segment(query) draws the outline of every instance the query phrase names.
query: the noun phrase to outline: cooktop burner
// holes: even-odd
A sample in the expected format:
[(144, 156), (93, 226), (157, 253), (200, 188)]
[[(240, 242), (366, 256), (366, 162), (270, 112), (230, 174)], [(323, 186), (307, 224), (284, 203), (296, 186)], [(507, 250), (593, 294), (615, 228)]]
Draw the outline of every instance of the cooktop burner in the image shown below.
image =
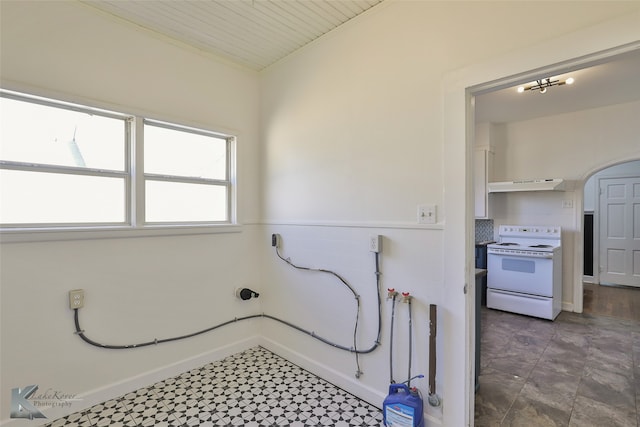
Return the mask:
[(510, 254), (516, 256), (525, 256), (530, 253), (533, 256), (547, 256), (555, 254), (559, 249), (561, 245), (561, 227), (557, 226), (522, 226), (500, 225), (498, 234), (499, 242), (488, 244), (488, 250), (495, 250), (491, 253), (498, 254)]

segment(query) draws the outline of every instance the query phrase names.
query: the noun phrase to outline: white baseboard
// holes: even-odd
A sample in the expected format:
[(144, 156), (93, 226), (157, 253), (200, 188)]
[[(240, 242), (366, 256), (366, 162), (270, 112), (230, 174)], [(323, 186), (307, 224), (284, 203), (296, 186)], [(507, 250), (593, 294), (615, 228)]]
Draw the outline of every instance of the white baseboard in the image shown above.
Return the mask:
[[(386, 395), (385, 391), (381, 391), (358, 383), (356, 380), (321, 363), (267, 338), (261, 337), (261, 346), (295, 364), (326, 380), (361, 399), (381, 409)], [(429, 414), (424, 413), (425, 427), (441, 427), (441, 420)], [(424, 408), (427, 409), (428, 404), (425, 397)]]
[(157, 369), (152, 370), (130, 378), (95, 389), (77, 396), (78, 400), (73, 402), (70, 406), (63, 408), (58, 407), (44, 408), (38, 408), (48, 418), (31, 420), (19, 419), (10, 419), (4, 420), (0, 423), (1, 427), (33, 427), (43, 425), (76, 412), (85, 410), (95, 405), (118, 397), (141, 388), (149, 386), (157, 382), (205, 365), (262, 344), (259, 336), (254, 336), (174, 363)]
[(261, 346), (295, 364), (330, 382), (335, 385), (353, 394), (359, 398), (381, 409), (383, 399), (387, 396), (378, 390), (376, 390), (358, 383), (353, 379), (346, 375), (333, 369), (330, 367), (297, 352), (265, 337), (261, 337)]
[(574, 312), (574, 304), (570, 302), (562, 302), (562, 311)]

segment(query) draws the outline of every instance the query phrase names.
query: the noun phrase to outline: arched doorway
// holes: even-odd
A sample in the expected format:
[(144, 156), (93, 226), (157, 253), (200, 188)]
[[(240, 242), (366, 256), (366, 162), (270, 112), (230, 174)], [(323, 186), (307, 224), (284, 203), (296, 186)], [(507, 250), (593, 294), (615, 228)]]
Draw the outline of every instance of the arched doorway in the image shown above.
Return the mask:
[[(625, 317), (630, 313), (613, 313), (613, 307), (605, 310), (602, 298), (629, 298), (630, 294), (620, 297), (625, 292), (599, 287), (603, 285), (630, 285), (629, 274), (633, 275), (633, 255), (624, 262), (624, 251), (617, 248), (608, 248), (608, 240), (602, 237), (607, 233), (603, 224), (612, 223), (623, 238), (632, 231), (626, 231), (622, 223), (614, 218), (607, 219), (609, 210), (604, 208), (606, 201), (605, 194), (600, 195), (601, 189), (612, 185), (616, 188), (624, 188), (625, 183), (635, 183), (637, 189), (640, 182), (640, 160), (632, 158), (611, 163), (589, 172), (581, 182), (582, 209), (577, 210), (580, 233), (576, 233), (576, 249), (581, 248), (581, 255), (576, 252), (575, 289), (575, 311), (581, 312), (617, 315)], [(623, 196), (614, 208), (613, 212), (620, 212), (624, 207), (625, 198)], [(613, 259), (606, 255), (613, 252)], [(630, 245), (638, 245), (637, 240)], [(637, 276), (632, 281), (637, 283)]]

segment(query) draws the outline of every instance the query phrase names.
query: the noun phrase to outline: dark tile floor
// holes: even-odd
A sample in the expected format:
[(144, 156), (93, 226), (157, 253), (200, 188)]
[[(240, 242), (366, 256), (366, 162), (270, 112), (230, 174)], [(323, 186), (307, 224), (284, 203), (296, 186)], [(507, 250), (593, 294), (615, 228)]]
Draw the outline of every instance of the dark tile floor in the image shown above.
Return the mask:
[(133, 392), (47, 424), (45, 427), (152, 426), (158, 427), (171, 426), (248, 426), (338, 426), (342, 427), (381, 426), (382, 414), (380, 410), (261, 347), (257, 347)]
[(481, 314), (481, 361), (480, 386), (475, 399), (475, 425), (480, 427), (489, 426), (556, 426), (589, 427), (640, 426), (639, 410), (640, 402), (640, 322), (626, 319), (562, 312), (555, 321), (551, 321), (483, 308)]

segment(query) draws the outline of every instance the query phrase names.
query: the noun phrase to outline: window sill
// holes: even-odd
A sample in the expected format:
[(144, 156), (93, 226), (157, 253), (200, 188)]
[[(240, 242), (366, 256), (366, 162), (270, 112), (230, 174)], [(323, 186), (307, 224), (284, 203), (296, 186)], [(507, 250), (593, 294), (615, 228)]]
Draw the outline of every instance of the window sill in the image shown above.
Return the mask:
[(151, 237), (188, 235), (197, 235), (227, 233), (236, 233), (242, 231), (242, 224), (220, 224), (218, 225), (186, 225), (131, 227), (126, 226), (104, 227), (84, 227), (54, 228), (28, 229), (5, 229), (0, 232), (0, 243), (11, 243), (34, 242), (103, 239)]

